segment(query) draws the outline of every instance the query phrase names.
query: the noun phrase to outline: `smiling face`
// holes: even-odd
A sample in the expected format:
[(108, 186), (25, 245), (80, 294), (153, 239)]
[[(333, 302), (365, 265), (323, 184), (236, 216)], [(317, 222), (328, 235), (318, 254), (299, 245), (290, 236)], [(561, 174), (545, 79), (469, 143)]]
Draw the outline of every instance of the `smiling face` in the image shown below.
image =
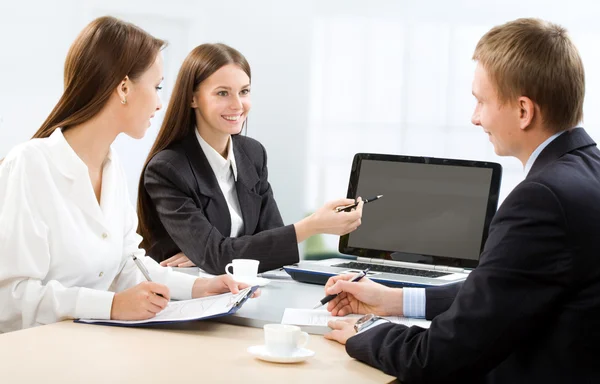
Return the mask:
[(516, 156), (519, 152), (519, 141), (521, 122), (521, 113), (519, 108), (508, 103), (503, 103), (498, 99), (498, 94), (485, 69), (482, 65), (478, 63), (475, 72), (472, 88), (473, 94), (477, 100), (477, 104), (471, 120), (474, 125), (479, 126), (487, 133), (497, 155), (502, 156)]
[(135, 80), (127, 79), (119, 85), (119, 102), (126, 99), (126, 102), (118, 109), (122, 112), (123, 132), (133, 138), (139, 139), (144, 136), (151, 123), (150, 121), (156, 112), (162, 108), (162, 104), (157, 91), (161, 89), (160, 85), (163, 79), (163, 60), (160, 53), (151, 67)]
[(219, 140), (228, 139), (231, 134), (239, 134), (251, 108), (250, 89), (250, 78), (240, 67), (234, 64), (228, 64), (219, 69), (201, 83), (193, 96), (192, 107), (195, 111), (197, 125), (201, 136), (210, 143), (212, 138)]

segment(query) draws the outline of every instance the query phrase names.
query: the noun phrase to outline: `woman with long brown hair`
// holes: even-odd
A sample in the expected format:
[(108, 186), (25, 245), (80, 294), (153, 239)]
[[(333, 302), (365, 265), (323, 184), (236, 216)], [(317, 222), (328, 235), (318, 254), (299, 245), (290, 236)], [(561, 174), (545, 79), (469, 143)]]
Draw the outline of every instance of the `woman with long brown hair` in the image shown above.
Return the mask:
[(251, 107), (251, 73), (249, 64), (241, 53), (225, 44), (204, 44), (195, 48), (187, 57), (181, 67), (163, 123), (146, 162), (140, 181), (138, 202), (139, 232), (144, 238), (144, 246), (150, 255), (163, 265), (174, 266), (197, 266), (210, 273), (222, 273), (229, 262), (238, 258), (259, 260), (261, 272), (299, 261), (298, 243), (315, 234), (324, 233), (341, 235), (352, 231), (359, 226), (362, 213), (362, 201), (353, 212), (336, 212), (335, 207), (355, 203), (349, 199), (342, 199), (328, 203), (308, 217), (292, 225), (284, 226), (268, 180), (266, 149), (256, 140), (240, 135)]
[[(135, 26), (111, 17), (100, 17), (84, 28), (71, 47), (66, 59), (64, 75), (64, 92), (54, 109), (31, 140), (11, 150), (0, 166), (0, 309), (0, 333), (73, 318), (136, 320), (153, 317), (165, 307), (170, 297), (181, 299), (204, 296), (237, 290), (244, 286), (233, 281), (229, 276), (201, 279), (161, 267), (138, 248), (141, 238), (136, 233), (137, 217), (128, 197), (125, 177), (117, 155), (111, 149), (111, 144), (120, 132), (138, 139), (144, 135), (154, 114), (161, 106), (157, 92), (163, 79), (161, 50), (165, 43)], [(143, 260), (154, 282), (147, 282), (134, 264), (132, 255)]]

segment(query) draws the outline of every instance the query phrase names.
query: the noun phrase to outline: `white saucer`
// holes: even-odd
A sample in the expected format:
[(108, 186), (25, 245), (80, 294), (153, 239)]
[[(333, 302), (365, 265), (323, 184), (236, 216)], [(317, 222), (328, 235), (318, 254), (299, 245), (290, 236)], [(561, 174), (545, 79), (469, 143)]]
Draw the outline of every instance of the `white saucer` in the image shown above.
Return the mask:
[(267, 349), (265, 345), (255, 345), (257, 346), (252, 346), (247, 349), (248, 352), (253, 355), (257, 358), (266, 361), (280, 363), (294, 363), (301, 362), (315, 355), (314, 351), (304, 348), (300, 348), (295, 351), (292, 355), (288, 356), (282, 356), (270, 354)]
[(270, 283), (270, 280), (265, 278), (260, 277), (248, 278), (242, 278), (234, 277), (234, 280), (238, 282), (245, 283), (252, 286), (264, 286)]

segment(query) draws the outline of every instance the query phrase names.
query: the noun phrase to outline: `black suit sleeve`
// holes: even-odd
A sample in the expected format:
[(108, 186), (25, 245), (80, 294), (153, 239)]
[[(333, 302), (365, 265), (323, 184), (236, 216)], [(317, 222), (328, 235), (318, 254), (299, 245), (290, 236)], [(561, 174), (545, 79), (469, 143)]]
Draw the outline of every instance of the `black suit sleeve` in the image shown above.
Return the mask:
[(458, 283), (443, 286), (426, 288), (426, 312), (425, 316), (427, 320), (432, 320), (433, 318), (449, 309), (460, 289), (463, 283), (462, 281)]
[[(268, 182), (265, 175), (261, 180), (262, 204), (260, 218), (262, 228), (268, 229), (252, 235), (235, 238), (224, 236), (208, 220), (200, 207), (195, 204), (190, 187), (171, 163), (164, 161), (151, 161), (146, 169), (144, 186), (155, 206), (161, 222), (169, 235), (182, 252), (201, 269), (214, 274), (223, 274), (227, 264), (236, 258), (256, 259), (260, 261), (259, 270), (263, 271), (272, 269), (297, 262), (299, 258), (296, 234), (293, 225), (284, 226), (278, 211)], [(275, 215), (279, 220), (272, 220)]]
[(402, 382), (449, 382), (482, 376), (500, 363), (521, 343), (527, 342), (527, 338), (541, 328), (540, 325), (553, 318), (553, 308), (566, 297), (573, 286), (573, 265), (571, 249), (575, 246), (569, 243), (566, 220), (559, 201), (552, 191), (542, 184), (526, 182), (518, 186), (506, 200), (494, 218), (480, 264), (467, 278), (448, 310), (435, 317), (429, 330), (419, 328), (385, 324), (350, 338), (346, 347), (348, 353), (352, 356), (397, 377)]

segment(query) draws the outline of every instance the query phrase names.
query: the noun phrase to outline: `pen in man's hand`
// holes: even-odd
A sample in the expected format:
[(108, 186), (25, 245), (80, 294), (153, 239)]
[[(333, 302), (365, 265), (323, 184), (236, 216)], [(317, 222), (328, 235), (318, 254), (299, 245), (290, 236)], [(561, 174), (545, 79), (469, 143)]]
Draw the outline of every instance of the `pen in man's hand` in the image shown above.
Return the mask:
[[(355, 203), (345, 206), (335, 208), (337, 212), (348, 211), (354, 208), (358, 205), (359, 201), (355, 201)], [(377, 195), (377, 196), (363, 200), (364, 204), (377, 200), (383, 197), (383, 195)]]
[[(148, 271), (142, 261), (138, 259), (135, 255), (132, 254), (133, 261), (140, 270), (146, 279), (147, 281), (152, 282), (152, 280), (150, 276)], [(159, 293), (155, 293), (156, 295), (164, 298), (164, 296), (163, 295)]]
[[(316, 309), (326, 304), (339, 295), (337, 294), (330, 294), (320, 300), (319, 304), (318, 304), (312, 309)], [(367, 275), (368, 271), (369, 272), (370, 268), (367, 268), (355, 276), (350, 280), (348, 281), (353, 282), (357, 282)]]

